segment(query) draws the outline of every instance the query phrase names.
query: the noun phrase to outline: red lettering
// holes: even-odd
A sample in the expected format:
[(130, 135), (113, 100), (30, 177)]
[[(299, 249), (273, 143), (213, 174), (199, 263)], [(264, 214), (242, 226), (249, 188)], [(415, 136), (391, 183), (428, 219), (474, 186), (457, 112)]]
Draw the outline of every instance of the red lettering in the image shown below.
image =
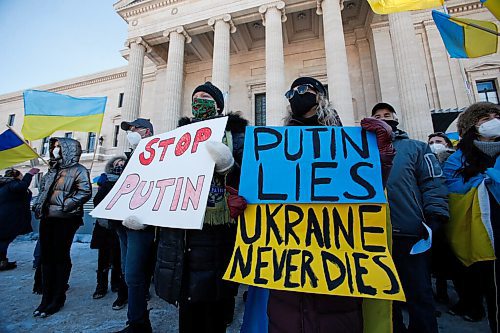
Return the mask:
[(201, 142), (207, 141), (211, 136), (212, 132), (210, 128), (206, 127), (205, 128), (201, 128), (197, 130), (194, 140), (192, 148), (191, 153), (195, 153), (197, 151), (198, 145)]
[(190, 133), (187, 132), (181, 137), (177, 143), (175, 150), (175, 154), (176, 156), (180, 156), (186, 152), (191, 142), (191, 137)]
[(149, 157), (146, 158), (145, 152), (141, 152), (139, 156), (139, 160), (142, 165), (150, 165), (153, 160), (155, 156), (155, 152), (154, 148), (151, 147), (161, 139), (157, 138), (154, 138), (147, 143), (145, 147), (145, 150), (149, 153)]
[(159, 142), (158, 146), (162, 148), (164, 148), (163, 149), (162, 153), (160, 157), (160, 161), (163, 161), (166, 153), (167, 151), (168, 146), (174, 143), (175, 139), (173, 138), (168, 138), (170, 139), (166, 139)]

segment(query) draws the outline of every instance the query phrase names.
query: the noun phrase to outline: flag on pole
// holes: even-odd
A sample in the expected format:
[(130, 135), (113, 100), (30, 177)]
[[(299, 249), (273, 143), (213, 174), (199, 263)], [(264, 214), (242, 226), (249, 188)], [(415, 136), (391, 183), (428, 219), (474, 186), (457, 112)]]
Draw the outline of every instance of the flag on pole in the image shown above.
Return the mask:
[(500, 20), (500, 0), (480, 0), (481, 3), (499, 20)]
[(446, 48), (451, 58), (474, 58), (496, 53), (498, 41), (498, 28), (494, 23), (476, 20), (460, 18), (452, 18), (447, 14), (434, 10), (432, 14), (435, 23), (440, 33)]
[(418, 10), (438, 7), (443, 6), (445, 0), (368, 0), (368, 2), (375, 13), (380, 14), (389, 14), (399, 12)]
[(68, 130), (86, 132), (100, 132), (104, 114), (107, 97), (99, 97), (77, 98), (71, 96), (44, 91), (32, 90), (26, 90), (23, 94), (24, 100), (25, 116), (22, 131), (25, 138), (29, 140), (34, 140), (43, 138), (49, 136), (58, 130)]
[(0, 169), (4, 169), (25, 161), (33, 159), (38, 157), (38, 154), (24, 141), (20, 138), (10, 129), (0, 134)]

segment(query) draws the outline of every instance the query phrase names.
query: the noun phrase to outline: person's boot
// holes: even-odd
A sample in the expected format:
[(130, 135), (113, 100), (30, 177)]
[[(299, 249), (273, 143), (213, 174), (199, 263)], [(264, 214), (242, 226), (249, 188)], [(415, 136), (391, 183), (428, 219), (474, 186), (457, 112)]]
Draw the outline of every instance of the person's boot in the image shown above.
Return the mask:
[(141, 323), (131, 323), (127, 322), (127, 326), (123, 329), (115, 333), (152, 333), (152, 328), (151, 323), (149, 319), (149, 311), (151, 310), (147, 310), (144, 319)]
[(43, 293), (42, 284), (42, 272), (41, 265), (39, 265), (36, 269), (35, 271), (34, 278), (33, 293), (39, 295), (40, 295)]
[(40, 303), (33, 313), (35, 317), (41, 316), (46, 310), (48, 306), (52, 303), (54, 296), (55, 272), (55, 266), (48, 264), (42, 264), (41, 267), (42, 291), (42, 298)]
[(0, 260), (0, 271), (12, 270), (13, 269), (17, 268), (17, 264), (16, 262), (12, 262), (8, 261), (8, 258), (4, 258), (6, 259)]
[(44, 318), (56, 313), (64, 306), (66, 298), (66, 286), (69, 279), (69, 274), (71, 269), (71, 265), (68, 269), (68, 264), (57, 264), (55, 271), (55, 278), (54, 295), (52, 301), (43, 311), (40, 316)]
[(106, 269), (104, 270), (97, 270), (97, 284), (96, 289), (93, 295), (93, 299), (98, 299), (103, 298), (106, 294), (108, 290), (108, 270)]
[(113, 310), (120, 310), (124, 308), (128, 302), (128, 288), (126, 284), (123, 276), (121, 276), (119, 281), (119, 285), (117, 293), (117, 299), (113, 302), (112, 307)]

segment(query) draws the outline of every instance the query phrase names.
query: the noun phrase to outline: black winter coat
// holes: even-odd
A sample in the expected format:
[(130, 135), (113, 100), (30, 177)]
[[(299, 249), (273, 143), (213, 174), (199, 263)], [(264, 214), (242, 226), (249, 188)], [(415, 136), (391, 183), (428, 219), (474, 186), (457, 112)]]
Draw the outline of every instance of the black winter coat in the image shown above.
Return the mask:
[[(177, 305), (181, 302), (211, 302), (235, 296), (237, 292), (237, 284), (222, 279), (233, 252), (236, 234), (236, 224), (228, 225), (204, 225), (202, 230), (189, 230), (166, 228), (159, 228), (159, 240), (154, 282), (157, 295), (171, 304)], [(230, 114), (226, 130), (231, 131), (233, 144), (233, 155), (235, 159), (235, 165), (230, 173), (226, 177), (226, 184), (237, 188), (239, 183), (240, 168), (243, 150), (245, 126), (249, 123), (238, 115)], [(184, 118), (178, 122), (182, 125), (190, 123), (190, 119)]]
[[(43, 178), (41, 184), (38, 199), (34, 206), (35, 212), (45, 218), (71, 218), (83, 216), (83, 205), (91, 198), (92, 194), (89, 172), (84, 166), (78, 163), (81, 155), (81, 147), (79, 142), (75, 140), (67, 138), (53, 138), (50, 142), (58, 141), (61, 147), (62, 159), (58, 160)], [(51, 159), (51, 163), (55, 162)]]
[(31, 191), (28, 189), (32, 180), (32, 175), (27, 173), (21, 180), (11, 178), (3, 177), (0, 178), (0, 241), (10, 241), (19, 235), (28, 233), (32, 231), (31, 224), (31, 220), (30, 203), (32, 195)]

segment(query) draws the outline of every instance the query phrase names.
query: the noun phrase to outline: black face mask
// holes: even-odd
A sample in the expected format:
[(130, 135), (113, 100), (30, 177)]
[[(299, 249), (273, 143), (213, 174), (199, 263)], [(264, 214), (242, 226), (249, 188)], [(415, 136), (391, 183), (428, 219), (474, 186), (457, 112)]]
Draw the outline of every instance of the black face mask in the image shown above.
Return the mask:
[(289, 100), (292, 112), (296, 116), (303, 117), (303, 115), (310, 111), (310, 109), (319, 104), (316, 101), (316, 95), (308, 92), (302, 95), (297, 93)]
[(124, 167), (125, 166), (120, 165), (116, 165), (118, 166), (113, 167), (111, 173), (117, 175), (121, 175), (122, 171), (123, 173)]
[(389, 120), (381, 119), (385, 122), (392, 128), (393, 132), (394, 132), (398, 129), (397, 127), (399, 124), (400, 123), (396, 120)]

